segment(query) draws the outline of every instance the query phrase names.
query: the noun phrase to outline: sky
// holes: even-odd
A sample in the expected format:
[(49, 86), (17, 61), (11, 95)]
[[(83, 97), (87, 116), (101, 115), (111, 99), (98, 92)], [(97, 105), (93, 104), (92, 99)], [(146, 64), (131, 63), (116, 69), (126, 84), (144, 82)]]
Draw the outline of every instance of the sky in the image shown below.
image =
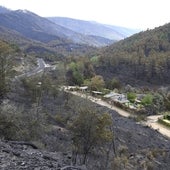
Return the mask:
[(127, 28), (142, 29), (140, 30), (152, 29), (170, 22), (170, 14), (169, 10), (170, 4), (170, 0), (0, 0), (0, 5), (8, 8), (13, 10), (22, 9), (26, 9), (44, 17), (55, 16), (69, 17), (72, 18), (99, 22), (105, 24), (127, 27)]

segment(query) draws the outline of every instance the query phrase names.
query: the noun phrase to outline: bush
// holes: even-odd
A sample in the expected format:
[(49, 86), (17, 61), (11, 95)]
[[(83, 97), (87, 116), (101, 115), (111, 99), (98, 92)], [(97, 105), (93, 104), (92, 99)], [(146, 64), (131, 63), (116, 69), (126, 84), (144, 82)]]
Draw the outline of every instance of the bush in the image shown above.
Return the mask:
[(136, 94), (132, 92), (128, 92), (130, 93), (127, 93), (127, 98), (130, 102), (134, 103), (136, 98)]
[(16, 108), (14, 105), (10, 104), (3, 104), (5, 105), (1, 105), (0, 112), (0, 137), (9, 140), (24, 140), (28, 141), (31, 140), (35, 140), (39, 138), (45, 131), (45, 121), (46, 119), (43, 113), (40, 114), (38, 108), (34, 106), (33, 107), (32, 109), (27, 112), (26, 112), (20, 108)]
[(94, 76), (91, 80), (90, 85), (91, 90), (102, 91), (103, 87), (104, 89), (105, 83), (103, 77), (99, 75)]
[(12, 119), (8, 119), (6, 115), (1, 112), (0, 115), (0, 137), (3, 138), (8, 139), (6, 140), (11, 140), (15, 138), (16, 134), (19, 129), (15, 124)]
[(153, 102), (153, 96), (151, 94), (147, 94), (142, 100), (141, 103), (145, 106), (151, 105)]

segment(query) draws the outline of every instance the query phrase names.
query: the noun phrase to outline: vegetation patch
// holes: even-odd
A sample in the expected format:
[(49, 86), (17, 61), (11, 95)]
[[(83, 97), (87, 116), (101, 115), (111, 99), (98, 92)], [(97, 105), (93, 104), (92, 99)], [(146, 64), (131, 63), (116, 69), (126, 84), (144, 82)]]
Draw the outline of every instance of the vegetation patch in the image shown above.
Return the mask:
[(158, 119), (158, 122), (168, 127), (170, 127), (170, 115), (168, 114), (167, 114), (163, 116), (163, 118)]

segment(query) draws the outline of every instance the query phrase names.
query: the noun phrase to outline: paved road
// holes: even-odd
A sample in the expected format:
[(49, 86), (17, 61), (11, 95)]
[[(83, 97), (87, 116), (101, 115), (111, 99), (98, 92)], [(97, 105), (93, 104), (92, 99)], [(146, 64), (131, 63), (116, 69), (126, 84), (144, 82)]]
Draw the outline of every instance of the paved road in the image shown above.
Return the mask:
[[(95, 103), (106, 107), (110, 109), (114, 110), (119, 114), (124, 117), (134, 116), (132, 114), (119, 108), (104, 101), (100, 99), (90, 96), (88, 96), (84, 94), (78, 92), (72, 91), (74, 92), (70, 91), (66, 91), (68, 92), (75, 95), (79, 96), (83, 98), (88, 99)], [(159, 115), (155, 115), (157, 116), (148, 116), (146, 121), (139, 123), (145, 126), (147, 126), (155, 130), (156, 130), (163, 135), (169, 138), (170, 138), (170, 129), (162, 125), (157, 122), (158, 118), (162, 117)]]
[(17, 80), (17, 78), (28, 77), (32, 76), (43, 71), (47, 65), (46, 64), (43, 59), (39, 58), (38, 57), (37, 62), (38, 67), (33, 70), (26, 73), (24, 73), (20, 75), (15, 77)]

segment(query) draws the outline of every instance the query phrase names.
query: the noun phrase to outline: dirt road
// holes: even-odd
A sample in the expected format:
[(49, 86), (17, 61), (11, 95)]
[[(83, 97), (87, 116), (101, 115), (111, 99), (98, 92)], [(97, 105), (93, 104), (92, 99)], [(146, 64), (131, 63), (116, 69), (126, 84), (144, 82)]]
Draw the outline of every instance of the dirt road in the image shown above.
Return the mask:
[(43, 71), (47, 66), (47, 65), (44, 61), (43, 59), (39, 58), (37, 60), (37, 65), (38, 65), (35, 69), (22, 74), (17, 76), (15, 76), (15, 80), (16, 79), (24, 77), (29, 77), (37, 74), (41, 72), (43, 72)]
[(164, 126), (157, 122), (158, 118), (163, 117), (161, 115), (158, 115), (154, 116), (149, 116), (147, 117), (147, 121), (145, 122), (143, 122), (143, 124), (148, 126), (151, 127), (151, 128), (156, 130), (162, 134), (170, 138), (170, 129), (165, 126)]
[[(102, 100), (88, 95), (73, 91), (66, 91), (77, 96), (87, 99), (91, 100), (93, 102), (102, 106), (104, 106), (110, 109), (114, 110), (119, 114), (124, 117), (128, 117), (133, 115), (128, 112), (121, 109), (106, 102)], [(155, 130), (156, 130), (163, 135), (170, 138), (170, 129), (162, 125), (157, 122), (158, 118), (162, 117), (160, 116), (162, 115), (158, 115), (154, 116), (148, 116), (146, 121), (142, 122), (141, 124), (145, 126), (147, 126)]]

